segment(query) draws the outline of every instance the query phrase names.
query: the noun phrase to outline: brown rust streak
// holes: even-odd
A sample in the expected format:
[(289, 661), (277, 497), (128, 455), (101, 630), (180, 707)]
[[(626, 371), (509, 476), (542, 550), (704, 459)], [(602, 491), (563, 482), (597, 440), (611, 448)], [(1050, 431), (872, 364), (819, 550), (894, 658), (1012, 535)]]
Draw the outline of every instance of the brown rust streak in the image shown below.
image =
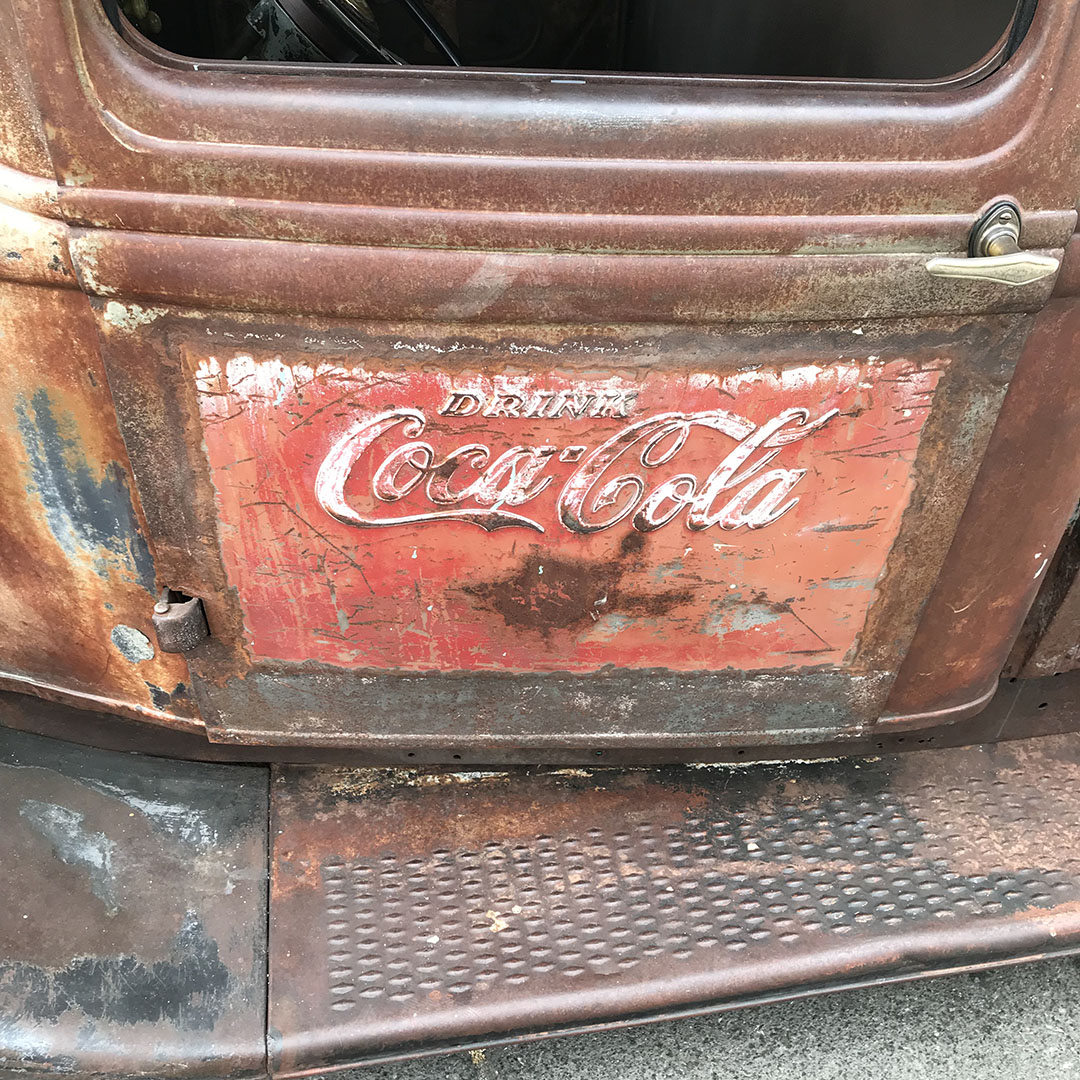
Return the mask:
[(197, 713), (182, 688), (189, 678), (182, 658), (159, 653), (136, 664), (124, 658), (109, 636), (118, 623), (136, 628), (154, 641), (150, 621), (154, 584), (149, 551), (140, 528), (126, 452), (119, 437), (87, 301), (78, 293), (0, 283), (0, 353), (7, 376), (0, 388), (0, 409), (13, 420), (0, 431), (0, 548), (4, 552), (0, 580), (0, 671), (93, 697), (84, 701), (91, 707), (125, 706), (191, 718)]
[(0, 111), (0, 163), (38, 177), (53, 177), (53, 170), (33, 89), (30, 71), (31, 63), (26, 43), (18, 29), (13, 4), (0, 4), (0, 102), (4, 103)]
[[(575, 777), (576, 770), (541, 774), (534, 783), (521, 774), (489, 775), (440, 788), (409, 781), (389, 789), (371, 790), (369, 772), (330, 771), (330, 789), (337, 797), (323, 803), (321, 785), (326, 782), (328, 773), (307, 773), (311, 785), (298, 796), (304, 811), (281, 817), (287, 827), (277, 838), (278, 859), (274, 863), (275, 888), (280, 896), (296, 888), (319, 888), (319, 862), (310, 860), (315, 853), (337, 852), (352, 858), (372, 857), (391, 849), (400, 858), (419, 856), (436, 849), (465, 850), (498, 837), (500, 842), (531, 841), (538, 835), (574, 835), (598, 817), (633, 822), (640, 814), (665, 814), (675, 821), (706, 805), (707, 793), (693, 788), (667, 787), (653, 781), (647, 771), (616, 774), (609, 786), (599, 773)], [(468, 813), (455, 812), (462, 805)]]
[(612, 562), (562, 558), (534, 549), (527, 553), (518, 567), (504, 577), (460, 588), (500, 615), (510, 628), (529, 630), (547, 638), (557, 631), (586, 627), (597, 617), (593, 597), (601, 593), (606, 599), (604, 613), (659, 618), (694, 599), (698, 592), (693, 587), (633, 591), (620, 585), (628, 570), (648, 566), (640, 554), (646, 540), (643, 534), (631, 531), (621, 541), (617, 560)]

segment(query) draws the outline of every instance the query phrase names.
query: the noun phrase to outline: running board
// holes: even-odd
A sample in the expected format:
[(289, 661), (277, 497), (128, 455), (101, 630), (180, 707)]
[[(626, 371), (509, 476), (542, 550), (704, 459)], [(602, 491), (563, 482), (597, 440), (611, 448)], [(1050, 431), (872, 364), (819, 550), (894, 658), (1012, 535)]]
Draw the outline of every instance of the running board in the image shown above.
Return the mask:
[(1080, 736), (1070, 735), (995, 746), (778, 766), (470, 773), (280, 769), (272, 786), (271, 1001), (273, 1071), (288, 1077), (321, 1068), (661, 1017), (822, 990), (1071, 949), (1080, 945)]
[(745, 767), (446, 772), (192, 764), (82, 748), (0, 729), (0, 856), (5, 902), (0, 911), (0, 1070), (126, 1076), (297, 1076), (356, 1064), (645, 1021), (1080, 950), (1080, 734), (884, 757)]
[(231, 1077), (264, 1075), (266, 937), (267, 769), (176, 761), (94, 749), (0, 728), (0, 1075), (28, 1073), (133, 1077)]

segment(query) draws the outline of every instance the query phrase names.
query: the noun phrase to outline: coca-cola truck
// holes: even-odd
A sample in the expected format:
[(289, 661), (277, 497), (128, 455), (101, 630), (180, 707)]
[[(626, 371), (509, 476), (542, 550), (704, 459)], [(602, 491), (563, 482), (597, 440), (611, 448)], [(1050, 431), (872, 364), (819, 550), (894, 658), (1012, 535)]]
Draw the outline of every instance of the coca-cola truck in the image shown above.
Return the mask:
[(755, 0), (520, 0), (0, 0), (0, 939), (0, 1073), (175, 1077), (284, 1077), (1073, 952), (1080, 948), (1080, 265), (1080, 5), (1074, 0)]

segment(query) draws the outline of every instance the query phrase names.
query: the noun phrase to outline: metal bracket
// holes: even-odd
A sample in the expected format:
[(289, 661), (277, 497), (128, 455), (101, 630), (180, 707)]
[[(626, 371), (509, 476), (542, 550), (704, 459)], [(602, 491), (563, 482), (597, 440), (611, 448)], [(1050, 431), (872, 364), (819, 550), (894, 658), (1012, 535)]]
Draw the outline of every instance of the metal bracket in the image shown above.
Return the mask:
[(209, 636), (209, 629), (201, 599), (166, 589), (162, 593), (154, 607), (152, 619), (160, 651), (170, 653), (183, 653), (191, 650)]

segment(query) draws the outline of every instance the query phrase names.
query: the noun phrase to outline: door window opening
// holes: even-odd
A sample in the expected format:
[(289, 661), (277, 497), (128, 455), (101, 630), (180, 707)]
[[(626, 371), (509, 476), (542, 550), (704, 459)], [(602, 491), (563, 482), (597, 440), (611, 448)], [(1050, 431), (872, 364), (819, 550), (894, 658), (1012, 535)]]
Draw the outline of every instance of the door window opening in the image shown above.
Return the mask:
[(305, 0), (103, 0), (112, 21), (126, 36), (141, 35), (165, 51), (195, 59), (277, 63), (346, 64), (715, 76), (847, 79), (901, 81), (976, 79), (997, 68), (1017, 48), (1031, 20), (1036, 0), (901, 0), (890, 4), (851, 0)]

